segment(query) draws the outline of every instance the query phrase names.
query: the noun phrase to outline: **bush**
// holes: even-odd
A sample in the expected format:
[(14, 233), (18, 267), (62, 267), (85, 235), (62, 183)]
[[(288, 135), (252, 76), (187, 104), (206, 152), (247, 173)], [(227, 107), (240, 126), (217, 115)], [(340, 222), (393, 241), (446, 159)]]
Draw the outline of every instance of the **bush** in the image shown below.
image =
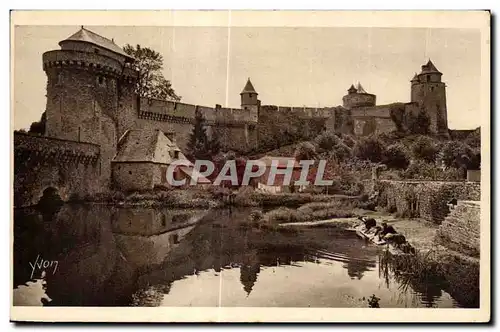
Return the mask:
[(234, 198), (234, 204), (238, 206), (257, 206), (258, 204), (253, 195), (254, 191), (253, 187), (248, 186), (244, 186), (240, 188), (239, 189)]
[(258, 210), (255, 210), (250, 213), (250, 219), (252, 222), (256, 222), (261, 220), (263, 218), (263, 214), (262, 211)]
[(478, 128), (468, 135), (465, 141), (466, 144), (473, 148), (480, 148), (481, 146), (481, 135), (480, 128)]
[(369, 136), (371, 137), (361, 139), (354, 147), (354, 155), (358, 158), (364, 160), (369, 160), (373, 162), (381, 162), (383, 157), (384, 147), (382, 143), (378, 138), (374, 136)]
[(327, 131), (319, 135), (314, 139), (314, 145), (315, 143), (318, 149), (318, 152), (331, 151), (335, 148), (334, 147), (340, 143), (342, 143), (340, 138), (336, 136), (333, 132)]
[(301, 142), (297, 147), (294, 154), (296, 160), (311, 160), (315, 159), (316, 155), (317, 155), (315, 146), (312, 144), (308, 142)]
[(418, 136), (414, 141), (411, 146), (411, 150), (414, 158), (418, 160), (422, 160), (428, 162), (435, 162), (437, 153), (438, 151), (438, 147), (435, 141), (431, 138), (427, 136)]
[(476, 154), (471, 147), (464, 143), (459, 141), (447, 141), (443, 146), (440, 152), (441, 152), (442, 160), (445, 166), (449, 167), (462, 168), (468, 168), (471, 161), (477, 159)]
[(351, 136), (347, 134), (343, 134), (339, 133), (337, 135), (341, 138), (343, 142), (347, 147), (352, 148), (356, 145), (356, 139)]
[(340, 161), (350, 157), (352, 153), (351, 148), (345, 144), (339, 136), (340, 134), (336, 134), (330, 131), (326, 131), (317, 136), (314, 140), (314, 144), (317, 146), (316, 153), (327, 153), (332, 156), (334, 156), (336, 160)]
[(352, 155), (352, 150), (345, 144), (341, 142), (334, 147), (333, 153), (335, 157), (338, 161), (342, 161), (347, 159), (351, 157)]
[(459, 169), (451, 167), (443, 170), (442, 168), (438, 167), (433, 163), (427, 163), (423, 161), (413, 161), (406, 170), (401, 173), (401, 175), (404, 179), (427, 180), (454, 181), (460, 181), (464, 179), (463, 171)]
[(267, 222), (272, 224), (281, 223), (286, 223), (301, 222), (306, 219), (306, 215), (301, 212), (297, 210), (284, 207), (280, 207), (280, 208), (270, 211), (266, 213), (265, 218)]
[(410, 161), (407, 155), (407, 152), (405, 148), (402, 144), (393, 144), (388, 147), (385, 151), (383, 161), (385, 165), (389, 168), (400, 169), (404, 169), (408, 167)]

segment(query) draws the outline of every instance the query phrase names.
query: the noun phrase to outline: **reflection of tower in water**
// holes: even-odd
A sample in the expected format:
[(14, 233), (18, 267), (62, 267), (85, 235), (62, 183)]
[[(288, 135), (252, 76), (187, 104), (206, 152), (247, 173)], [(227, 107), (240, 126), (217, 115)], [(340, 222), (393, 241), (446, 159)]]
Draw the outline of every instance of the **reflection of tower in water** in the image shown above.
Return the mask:
[(252, 290), (257, 280), (257, 277), (260, 272), (260, 265), (258, 256), (256, 251), (252, 251), (245, 254), (243, 261), (240, 267), (240, 280), (247, 295), (248, 296)]

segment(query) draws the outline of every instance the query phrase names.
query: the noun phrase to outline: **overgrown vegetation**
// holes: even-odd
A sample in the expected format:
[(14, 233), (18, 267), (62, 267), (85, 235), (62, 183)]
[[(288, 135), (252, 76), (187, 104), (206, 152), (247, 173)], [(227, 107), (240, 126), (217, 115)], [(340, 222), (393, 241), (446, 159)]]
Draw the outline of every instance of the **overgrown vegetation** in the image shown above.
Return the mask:
[(254, 225), (276, 225), (284, 223), (311, 222), (312, 221), (325, 220), (335, 218), (347, 218), (355, 216), (353, 210), (357, 204), (355, 201), (337, 200), (336, 201), (324, 202), (314, 202), (305, 204), (297, 208), (280, 207), (269, 211), (263, 214), (251, 214), (250, 221)]
[[(410, 289), (419, 289), (421, 285), (431, 284), (445, 290), (466, 307), (478, 307), (479, 303), (479, 267), (476, 263), (466, 260), (456, 255), (452, 255), (433, 250), (425, 251), (416, 250), (415, 254), (409, 255), (394, 255), (385, 250), (379, 258), (379, 273), (389, 287), (390, 280), (396, 281), (399, 285), (400, 291), (405, 292)], [(426, 305), (433, 305), (430, 302)]]
[(163, 69), (163, 56), (158, 52), (150, 48), (139, 45), (134, 46), (127, 44), (123, 47), (125, 52), (136, 59), (133, 64), (133, 68), (138, 71), (138, 78), (135, 91), (139, 96), (164, 100), (172, 100), (177, 101), (181, 100), (181, 97), (177, 95), (170, 81), (165, 78), (162, 71)]

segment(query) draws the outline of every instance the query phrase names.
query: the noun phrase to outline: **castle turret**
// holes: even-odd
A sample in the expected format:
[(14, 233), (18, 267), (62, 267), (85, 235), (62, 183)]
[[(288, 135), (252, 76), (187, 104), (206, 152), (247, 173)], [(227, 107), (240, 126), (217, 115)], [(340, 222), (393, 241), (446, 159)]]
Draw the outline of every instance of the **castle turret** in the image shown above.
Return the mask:
[(258, 122), (258, 112), (260, 105), (260, 100), (258, 100), (258, 94), (253, 86), (249, 77), (245, 86), (240, 94), (241, 98), (241, 108), (245, 110), (250, 110), (251, 114), (251, 118), (254, 122)]
[(412, 85), (417, 84), (418, 84), (419, 80), (418, 78), (418, 74), (416, 72), (413, 77), (410, 82), (411, 82)]
[(375, 106), (376, 102), (376, 95), (372, 94), (366, 92), (359, 82), (355, 88), (352, 84), (348, 90), (348, 94), (343, 97), (343, 106), (348, 109), (360, 107), (368, 107)]
[(411, 84), (411, 101), (417, 104), (419, 108), (427, 113), (430, 119), (430, 129), (432, 133), (438, 134), (447, 135), (448, 131), (447, 119), (446, 96), (446, 87), (445, 83), (441, 81), (442, 74), (429, 58), (427, 64), (421, 66), (421, 72), (412, 79)]
[(347, 90), (348, 92), (348, 94), (352, 94), (357, 92), (357, 89), (353, 86), (355, 85), (351, 85), (349, 89)]
[(100, 148), (103, 182), (110, 179), (110, 161), (116, 150), (116, 144), (118, 139), (117, 126), (120, 100), (121, 88), (127, 86), (134, 86), (137, 73), (129, 65), (134, 59), (128, 55), (112, 41), (82, 27), (78, 32), (59, 42), (61, 49), (47, 52), (43, 54), (43, 67), (48, 79), (47, 83), (46, 134), (50, 137), (97, 144)]

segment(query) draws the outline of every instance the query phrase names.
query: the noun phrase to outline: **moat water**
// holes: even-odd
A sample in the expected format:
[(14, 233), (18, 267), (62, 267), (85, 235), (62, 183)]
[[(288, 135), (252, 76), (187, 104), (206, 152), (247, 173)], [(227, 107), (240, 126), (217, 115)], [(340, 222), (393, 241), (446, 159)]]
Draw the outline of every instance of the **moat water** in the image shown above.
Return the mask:
[(373, 294), (380, 299), (379, 307), (462, 307), (460, 303), (447, 293), (439, 280), (434, 279), (423, 282), (404, 282), (385, 272), (380, 262), (381, 249), (358, 238), (351, 232), (328, 228), (305, 228), (296, 233), (284, 233), (242, 228), (240, 224), (250, 213), (249, 209), (211, 211), (139, 208), (112, 208), (101, 205), (64, 205), (59, 212), (42, 215), (32, 210), (16, 210), (14, 221), (14, 305), (39, 306), (212, 306), (246, 307), (368, 307), (368, 298)]

